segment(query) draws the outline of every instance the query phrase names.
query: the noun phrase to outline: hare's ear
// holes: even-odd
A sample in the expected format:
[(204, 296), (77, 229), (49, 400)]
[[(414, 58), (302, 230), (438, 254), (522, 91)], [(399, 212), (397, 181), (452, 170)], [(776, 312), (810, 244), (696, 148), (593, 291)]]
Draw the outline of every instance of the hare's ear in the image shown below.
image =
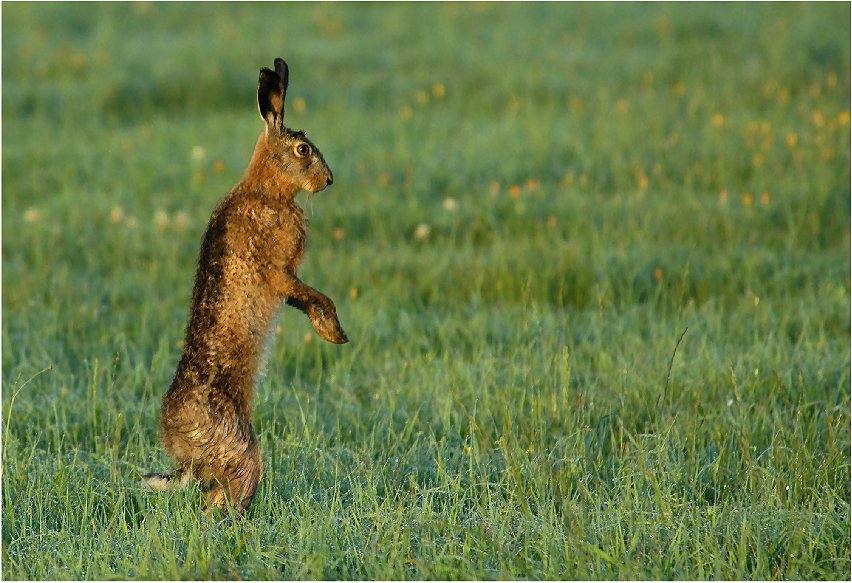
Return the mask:
[(269, 126), (280, 131), (283, 124), (284, 107), (287, 85), (287, 68), (283, 61), (276, 59), (276, 69), (279, 69), (279, 60), (283, 64), (284, 80), (278, 73), (264, 67), (260, 71), (257, 94), (259, 111), (261, 116)]
[(286, 93), (289, 81), (289, 69), (285, 61), (279, 57), (274, 60), (275, 71), (283, 83), (284, 89), (285, 95)]

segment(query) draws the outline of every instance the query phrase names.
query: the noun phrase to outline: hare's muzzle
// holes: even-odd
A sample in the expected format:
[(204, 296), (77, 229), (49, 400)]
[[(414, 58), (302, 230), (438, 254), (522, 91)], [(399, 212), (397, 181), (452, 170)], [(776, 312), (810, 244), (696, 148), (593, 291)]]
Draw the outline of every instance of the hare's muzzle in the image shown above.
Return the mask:
[(331, 172), (328, 168), (325, 168), (321, 171), (317, 172), (311, 176), (304, 186), (305, 190), (315, 193), (322, 191), (333, 183), (333, 176)]

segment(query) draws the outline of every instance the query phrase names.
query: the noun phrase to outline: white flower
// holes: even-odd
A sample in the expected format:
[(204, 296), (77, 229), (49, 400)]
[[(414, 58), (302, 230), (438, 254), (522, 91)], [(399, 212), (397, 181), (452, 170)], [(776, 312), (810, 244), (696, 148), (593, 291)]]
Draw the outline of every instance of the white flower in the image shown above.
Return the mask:
[(190, 217), (186, 211), (178, 211), (174, 216), (174, 222), (176, 227), (180, 229), (185, 229), (190, 223)]

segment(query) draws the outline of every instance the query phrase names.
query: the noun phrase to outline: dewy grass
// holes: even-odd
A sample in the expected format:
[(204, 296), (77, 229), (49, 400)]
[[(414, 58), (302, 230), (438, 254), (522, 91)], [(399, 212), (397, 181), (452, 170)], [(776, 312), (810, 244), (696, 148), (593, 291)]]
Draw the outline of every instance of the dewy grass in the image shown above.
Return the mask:
[[(3, 373), (2, 576), (8, 579), (472, 579), (848, 579), (850, 574), (850, 82), (848, 4), (640, 5), (478, 4), (359, 6), (222, 4), (214, 6), (143, 4), (12, 4), (3, 8)], [(333, 188), (303, 202), (312, 226), (303, 275), (333, 298), (352, 342), (343, 349), (323, 344), (298, 313), (282, 313), (253, 413), (266, 469), (255, 500), (242, 521), (204, 514), (198, 489), (157, 495), (140, 486), (141, 473), (169, 464), (158, 443), (158, 408), (180, 352), (199, 242), (211, 210), (242, 173), (261, 125), (252, 107), (255, 70), (281, 54), (298, 73), (287, 114), (295, 127), (309, 127), (335, 174)]]

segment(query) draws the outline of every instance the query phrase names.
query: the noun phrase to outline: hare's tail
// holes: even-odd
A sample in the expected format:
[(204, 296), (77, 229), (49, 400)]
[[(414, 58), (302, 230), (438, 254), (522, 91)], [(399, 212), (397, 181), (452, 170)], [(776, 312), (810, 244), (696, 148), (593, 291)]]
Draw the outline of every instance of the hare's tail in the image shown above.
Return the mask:
[(186, 487), (189, 481), (190, 473), (179, 470), (172, 474), (148, 474), (143, 476), (142, 483), (157, 491), (163, 491), (173, 489), (182, 489)]

